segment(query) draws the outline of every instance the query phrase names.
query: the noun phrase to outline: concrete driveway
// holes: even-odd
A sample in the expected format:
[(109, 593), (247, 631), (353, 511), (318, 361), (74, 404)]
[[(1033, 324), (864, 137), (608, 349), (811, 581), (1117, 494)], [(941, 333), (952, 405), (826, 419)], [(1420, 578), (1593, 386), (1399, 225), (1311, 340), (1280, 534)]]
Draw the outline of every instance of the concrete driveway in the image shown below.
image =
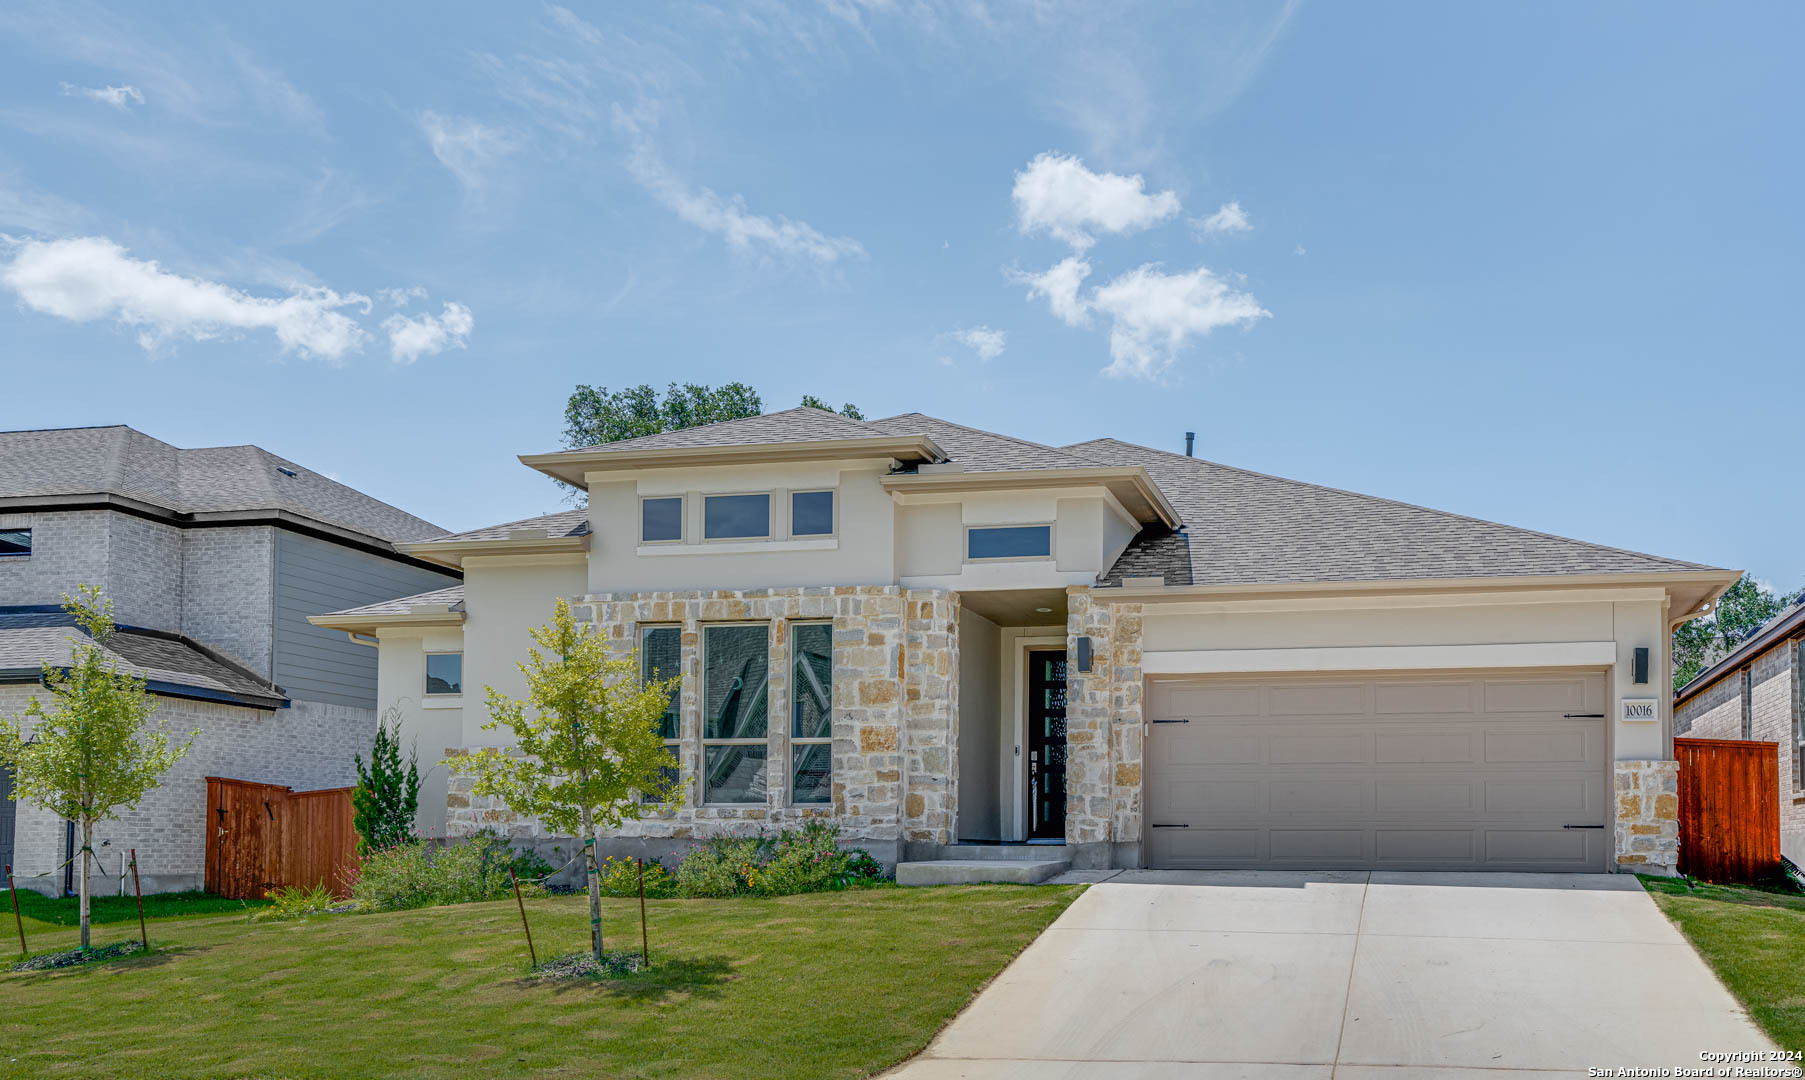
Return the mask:
[(1587, 1067), (1700, 1066), (1699, 1052), (1755, 1050), (1773, 1047), (1632, 877), (1605, 875), (1199, 872), (1130, 872), (1093, 886), (917, 1058), (891, 1074), (897, 1080), (1018, 1080), (1056, 1078), (1215, 1080), (1246, 1078), (1398, 1080), (1466, 1074), (1491, 1079), (1585, 1075)]

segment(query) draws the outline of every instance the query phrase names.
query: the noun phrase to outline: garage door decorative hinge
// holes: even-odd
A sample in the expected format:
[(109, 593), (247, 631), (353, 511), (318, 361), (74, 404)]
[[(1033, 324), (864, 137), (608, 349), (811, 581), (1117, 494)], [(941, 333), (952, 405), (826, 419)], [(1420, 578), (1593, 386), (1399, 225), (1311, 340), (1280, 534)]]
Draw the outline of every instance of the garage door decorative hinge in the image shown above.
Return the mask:
[(1164, 824), (1155, 823), (1148, 827), (1156, 829), (1179, 828), (1188, 828), (1189, 824)]
[(1154, 724), (1187, 724), (1191, 721), (1187, 718), (1156, 718), (1149, 721)]
[(1575, 719), (1604, 719), (1606, 714), (1602, 713), (1565, 713), (1562, 718)]
[(1602, 830), (1605, 826), (1601, 824), (1568, 824), (1561, 826), (1565, 829), (1572, 830), (1578, 829), (1597, 830)]

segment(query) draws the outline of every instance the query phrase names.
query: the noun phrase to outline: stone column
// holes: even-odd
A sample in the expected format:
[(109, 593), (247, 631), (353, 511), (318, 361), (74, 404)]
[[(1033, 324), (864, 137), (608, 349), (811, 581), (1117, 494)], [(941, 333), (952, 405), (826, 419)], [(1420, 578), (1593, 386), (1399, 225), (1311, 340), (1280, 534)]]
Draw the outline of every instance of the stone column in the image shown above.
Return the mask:
[(1615, 811), (1614, 862), (1618, 871), (1667, 876), (1676, 874), (1678, 851), (1683, 839), (1679, 834), (1678, 784), (1678, 762), (1674, 760), (1623, 760), (1614, 763)]
[(958, 645), (959, 595), (943, 590), (921, 589), (904, 592), (905, 620), (903, 674), (904, 759), (907, 788), (904, 806), (904, 839), (911, 843), (947, 844), (955, 841), (958, 764), (957, 760), (959, 661)]
[[(1109, 603), (1097, 601), (1090, 586), (1068, 587), (1066, 745), (1066, 853), (1076, 868), (1105, 868), (1109, 866), (1114, 793), (1111, 772), (1110, 721), (1113, 702), (1112, 662), (1115, 611)], [(1093, 663), (1089, 672), (1079, 671), (1079, 638), (1089, 637)]]
[(1144, 605), (1137, 603), (1114, 603), (1113, 646), (1109, 654), (1111, 687), (1111, 714), (1109, 720), (1113, 799), (1112, 842), (1114, 865), (1136, 867), (1142, 864), (1139, 848), (1142, 839), (1143, 719), (1142, 632)]

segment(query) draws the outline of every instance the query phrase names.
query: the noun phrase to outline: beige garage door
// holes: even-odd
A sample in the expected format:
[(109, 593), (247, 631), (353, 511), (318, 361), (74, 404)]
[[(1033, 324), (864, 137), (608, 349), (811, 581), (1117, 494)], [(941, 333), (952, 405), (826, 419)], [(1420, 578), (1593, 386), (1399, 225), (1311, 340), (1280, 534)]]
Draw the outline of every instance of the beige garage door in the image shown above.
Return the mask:
[(1376, 868), (1448, 870), (1602, 871), (1607, 847), (1604, 676), (1596, 673), (1532, 673), (1226, 678), (1153, 680), (1147, 691), (1149, 734), (1145, 749), (1144, 836), (1147, 865), (1164, 868)]

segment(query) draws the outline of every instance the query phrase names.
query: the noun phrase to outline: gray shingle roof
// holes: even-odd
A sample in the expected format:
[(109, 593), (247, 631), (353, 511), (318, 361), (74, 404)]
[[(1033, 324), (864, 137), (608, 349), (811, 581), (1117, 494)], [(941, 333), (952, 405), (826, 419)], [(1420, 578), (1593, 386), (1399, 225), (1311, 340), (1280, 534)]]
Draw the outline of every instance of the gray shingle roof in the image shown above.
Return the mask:
[[(286, 700), (279, 689), (242, 668), (213, 655), (188, 638), (164, 632), (121, 626), (103, 648), (122, 671), (147, 681), (153, 690), (187, 689), (195, 696), (264, 708), (277, 708)], [(0, 670), (34, 675), (46, 661), (57, 668), (70, 665), (75, 644), (92, 644), (92, 640), (77, 626), (73, 617), (65, 612), (0, 612)]]
[(580, 536), (589, 532), (588, 511), (584, 507), (490, 526), (464, 532), (433, 537), (428, 543), (443, 543), (510, 539), (513, 532), (543, 530), (551, 537)]
[(445, 533), (438, 526), (252, 445), (183, 450), (124, 426), (0, 432), (0, 499), (108, 494), (138, 500), (181, 515), (249, 511), (284, 512), (393, 543), (427, 539)]
[[(1186, 522), (1183, 532), (1163, 535), (1142, 531), (1105, 579), (1117, 584), (1126, 575), (1162, 573), (1169, 584), (1270, 584), (1370, 580), (1698, 570), (1712, 567), (1613, 548), (1388, 500), (1256, 473), (1107, 438), (1062, 448), (1065, 452), (1108, 464), (1145, 466)], [(1189, 562), (1189, 581), (1183, 579), (1185, 554)]]
[(726, 446), (784, 442), (801, 442), (870, 437), (893, 433), (835, 413), (809, 407), (798, 407), (783, 411), (575, 449), (569, 452), (614, 452)]
[(402, 615), (411, 613), (416, 606), (446, 605), (453, 611), (463, 611), (464, 597), (464, 585), (459, 585), (396, 599), (330, 613), (335, 616), (357, 616)]
[(869, 426), (889, 434), (925, 434), (946, 451), (949, 462), (963, 465), (966, 471), (995, 471), (1096, 466), (1099, 462), (1049, 446), (960, 425), (918, 413), (908, 413), (869, 422)]

